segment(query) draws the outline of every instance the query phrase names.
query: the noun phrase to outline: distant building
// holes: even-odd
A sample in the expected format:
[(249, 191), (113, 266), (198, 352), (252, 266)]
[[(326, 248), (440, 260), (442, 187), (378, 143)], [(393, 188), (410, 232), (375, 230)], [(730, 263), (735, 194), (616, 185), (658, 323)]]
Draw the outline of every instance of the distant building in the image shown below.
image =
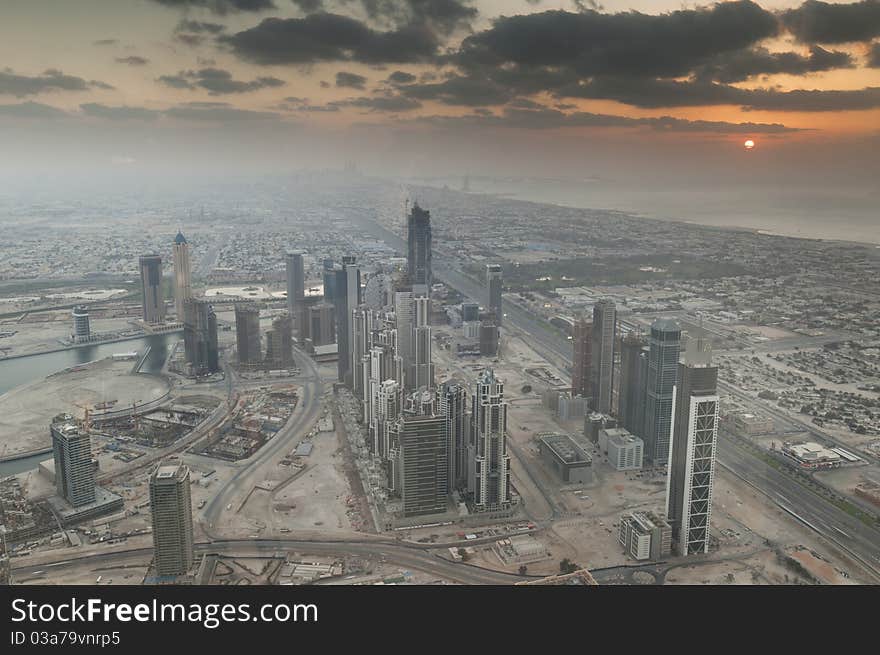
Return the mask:
[(182, 464), (158, 466), (150, 477), (149, 485), (154, 549), (154, 565), (159, 576), (178, 576), (187, 573), (193, 565), (194, 557), (193, 543), (194, 543), (189, 469)]
[(173, 248), (174, 286), (174, 296), (177, 321), (182, 323), (184, 316), (184, 305), (185, 301), (192, 298), (192, 281), (190, 251), (188, 242), (182, 233), (178, 232), (175, 238)]
[(162, 261), (160, 255), (152, 254), (140, 256), (139, 262), (142, 296), (142, 316), (145, 323), (155, 324), (164, 322), (166, 313), (162, 285)]
[(711, 511), (716, 459), (718, 417), (717, 368), (711, 365), (710, 353), (699, 339), (688, 351), (680, 364), (673, 396), (674, 411), (671, 429), (671, 453), (667, 483), (667, 518), (672, 528), (672, 534), (680, 555), (708, 552)]
[(583, 419), (587, 413), (588, 407), (588, 400), (582, 396), (573, 395), (568, 392), (558, 394), (557, 407), (557, 415), (560, 420), (565, 421)]
[(471, 322), (479, 320), (479, 306), (477, 303), (467, 302), (461, 304), (461, 318), (463, 322)]
[(569, 435), (552, 433), (538, 434), (538, 442), (539, 450), (543, 460), (556, 472), (562, 482), (567, 484), (580, 483), (588, 483), (592, 481), (592, 458)]
[(336, 339), (334, 309), (331, 303), (319, 303), (309, 308), (309, 317), (310, 327), (309, 331), (313, 346), (322, 346), (334, 343)]
[(467, 487), (467, 448), (469, 433), (468, 390), (464, 384), (454, 381), (447, 381), (440, 385), (437, 391), (437, 405), (439, 413), (445, 418), (447, 438), (449, 493), (458, 488)]
[(89, 341), (91, 337), (90, 330), (90, 323), (88, 307), (84, 305), (74, 307), (72, 312), (73, 324), (73, 332), (72, 334), (74, 343), (85, 343)]
[(592, 410), (607, 414), (611, 412), (613, 392), (614, 352), (616, 328), (616, 311), (615, 304), (609, 300), (599, 300), (593, 307), (592, 342), (591, 354), (592, 398)]
[(288, 311), (293, 321), (293, 325), (301, 341), (309, 337), (308, 332), (309, 325), (304, 316), (305, 302), (305, 280), (303, 252), (297, 250), (285, 252), (285, 262), (287, 289), (287, 303)]
[(50, 428), (52, 440), (56, 488), (59, 495), (75, 508), (91, 504), (96, 501), (95, 469), (93, 465), (90, 434), (86, 431), (80, 429), (72, 420), (53, 423)]
[(266, 361), (269, 366), (281, 369), (292, 367), (294, 363), (292, 337), (292, 321), (289, 314), (285, 314), (274, 319), (271, 329), (267, 331), (267, 338)]
[(609, 463), (618, 471), (639, 470), (643, 467), (644, 444), (642, 439), (631, 434), (621, 427), (616, 433), (607, 435), (607, 454)]
[(262, 358), (259, 317), (260, 311), (258, 305), (251, 303), (235, 303), (236, 338), (239, 364), (255, 364), (262, 363)]
[(670, 525), (661, 517), (651, 511), (636, 511), (624, 515), (620, 520), (618, 534), (618, 540), (628, 556), (637, 561), (658, 560), (671, 554), (671, 547), (672, 533)]
[(344, 256), (342, 268), (336, 270), (336, 275), (334, 285), (334, 300), (336, 323), (336, 335), (338, 347), (338, 357), (337, 368), (338, 380), (351, 388), (353, 383), (351, 367), (351, 354), (354, 341), (353, 326), (353, 312), (361, 303), (361, 290), (360, 271), (353, 256)]
[(488, 310), (494, 314), (495, 321), (495, 325), (499, 327), (503, 324), (502, 292), (503, 288), (502, 267), (497, 264), (490, 264), (486, 266), (486, 280), (488, 296)]
[(432, 358), (432, 333), (430, 324), (431, 302), (428, 297), (418, 297), (413, 299), (413, 309), (414, 313), (412, 327), (412, 353), (413, 357), (411, 366), (407, 372), (407, 388), (419, 389), (424, 388), (433, 389), (435, 385), (434, 365)]
[(494, 357), (498, 355), (499, 339), (499, 329), (493, 320), (487, 320), (480, 323), (479, 340), (479, 347), (480, 355), (486, 357)]
[(211, 304), (207, 301), (202, 299), (187, 299), (184, 304), (184, 335), (185, 355), (187, 363), (191, 365), (194, 374), (201, 375), (214, 373), (220, 371), (216, 316)]
[(407, 260), (409, 285), (423, 287), (428, 293), (433, 285), (432, 264), (432, 231), (429, 211), (422, 209), (418, 203), (414, 204), (408, 217), (408, 249)]
[(641, 435), (644, 425), (644, 413), (646, 401), (645, 391), (648, 356), (646, 346), (646, 341), (634, 332), (629, 332), (621, 341), (620, 371), (617, 414), (620, 420), (621, 425), (635, 435)]
[(405, 517), (446, 512), (449, 483), (448, 478), (448, 460), (446, 420), (443, 416), (424, 415), (420, 416), (405, 415), (399, 419), (398, 436), (399, 448), (400, 491)]
[(585, 417), (584, 428), (584, 435), (588, 440), (594, 444), (599, 444), (601, 431), (618, 427), (618, 422), (616, 418), (606, 415), (593, 412)]
[(574, 323), (572, 337), (573, 350), (572, 373), (572, 394), (592, 398), (592, 336), (593, 324), (581, 315)]
[(504, 384), (496, 378), (492, 369), (487, 369), (478, 377), (472, 398), (472, 422), (469, 458), (471, 464), (468, 479), (468, 487), (473, 499), (473, 505), (476, 511), (489, 511), (509, 507), (511, 501), (510, 488), (510, 456), (507, 451), (507, 403), (504, 397)]
[(670, 319), (657, 319), (651, 326), (650, 331), (646, 386), (645, 424), (641, 436), (645, 442), (645, 456), (655, 465), (666, 465), (670, 456), (670, 443), (669, 439), (673, 408), (673, 392), (676, 382), (681, 342), (681, 330), (678, 324)]

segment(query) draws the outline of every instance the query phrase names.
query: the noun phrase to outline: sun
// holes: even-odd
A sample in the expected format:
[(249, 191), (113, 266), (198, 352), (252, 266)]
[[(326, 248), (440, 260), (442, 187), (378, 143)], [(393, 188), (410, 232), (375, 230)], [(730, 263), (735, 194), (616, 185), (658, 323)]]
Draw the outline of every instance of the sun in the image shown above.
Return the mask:
[(744, 142), (743, 146), (748, 150), (750, 150), (754, 148), (756, 144), (755, 144), (754, 140), (750, 139), (749, 139)]

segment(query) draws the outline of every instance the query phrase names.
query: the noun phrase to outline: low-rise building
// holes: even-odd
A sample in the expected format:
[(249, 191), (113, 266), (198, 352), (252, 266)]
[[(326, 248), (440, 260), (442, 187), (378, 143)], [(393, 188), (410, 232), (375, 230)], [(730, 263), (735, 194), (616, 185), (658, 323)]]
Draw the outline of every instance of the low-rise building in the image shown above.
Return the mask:
[(644, 443), (642, 439), (633, 435), (620, 427), (607, 437), (608, 459), (609, 463), (618, 471), (633, 470), (640, 470), (643, 465)]
[(618, 540), (629, 557), (638, 561), (651, 560), (657, 560), (671, 554), (672, 532), (671, 527), (665, 519), (653, 512), (647, 511), (635, 511), (621, 517), (618, 534)]
[(539, 450), (543, 460), (556, 472), (564, 483), (588, 483), (592, 481), (592, 458), (569, 435), (553, 433), (544, 433), (538, 435)]

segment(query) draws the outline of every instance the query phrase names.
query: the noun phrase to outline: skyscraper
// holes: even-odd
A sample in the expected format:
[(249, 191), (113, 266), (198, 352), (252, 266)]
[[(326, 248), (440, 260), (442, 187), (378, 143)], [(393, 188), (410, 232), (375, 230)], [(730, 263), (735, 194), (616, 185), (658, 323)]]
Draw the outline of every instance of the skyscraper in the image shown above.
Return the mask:
[(193, 524), (190, 489), (189, 468), (181, 464), (159, 465), (150, 477), (149, 485), (154, 549), (154, 561), (157, 573), (161, 576), (176, 576), (185, 574), (192, 566), (194, 560), (193, 539)]
[(633, 434), (640, 436), (643, 430), (644, 424), (645, 386), (646, 382), (645, 375), (647, 361), (646, 342), (641, 336), (631, 331), (621, 341), (620, 375), (618, 395), (618, 408), (617, 412), (621, 425)]
[(614, 348), (616, 328), (616, 309), (613, 301), (603, 299), (596, 302), (593, 309), (592, 348), (591, 358), (592, 374), (592, 409), (604, 414), (610, 414), (612, 405), (614, 360)]
[(309, 308), (310, 326), (309, 332), (313, 346), (321, 346), (330, 344), (335, 341), (335, 326), (334, 309), (331, 303), (319, 303)]
[(271, 366), (279, 368), (290, 368), (294, 363), (292, 341), (292, 322), (288, 313), (273, 319), (272, 328), (267, 333), (266, 361)]
[(486, 266), (486, 280), (488, 296), (488, 308), (490, 312), (494, 313), (496, 326), (501, 327), (503, 319), (502, 298), (502, 288), (503, 284), (502, 273), (502, 267), (497, 264), (490, 264)]
[(236, 303), (234, 308), (235, 312), (236, 332), (236, 339), (238, 355), (239, 364), (259, 364), (262, 360), (259, 315), (260, 311), (258, 306), (253, 303)]
[(173, 248), (174, 285), (174, 296), (177, 321), (182, 322), (184, 317), (184, 302), (193, 297), (191, 285), (191, 263), (189, 245), (182, 233), (178, 232), (175, 238)]
[(446, 417), (433, 415), (404, 415), (399, 420), (398, 430), (400, 491), (405, 517), (429, 514), (441, 513), (447, 510), (448, 485), (448, 462), (446, 424)]
[(592, 335), (593, 325), (583, 315), (575, 320), (572, 337), (573, 351), (572, 374), (572, 395), (590, 398), (592, 386)]
[(673, 393), (674, 412), (671, 429), (671, 450), (669, 474), (667, 481), (667, 518), (671, 526), (677, 552), (681, 555), (708, 552), (711, 511), (717, 444), (717, 427), (718, 419), (717, 368), (711, 365), (710, 352), (699, 339), (678, 365), (678, 378)]
[(432, 359), (432, 336), (430, 322), (431, 303), (429, 297), (418, 297), (413, 299), (414, 319), (412, 326), (412, 349), (413, 359), (411, 368), (408, 374), (411, 383), (407, 388), (418, 389), (425, 388), (434, 389), (434, 365)]
[(492, 369), (486, 369), (478, 379), (472, 399), (472, 425), (470, 450), (471, 470), (468, 481), (469, 490), (472, 494), (473, 506), (476, 511), (490, 511), (508, 507), (510, 502), (510, 458), (506, 448), (507, 428), (507, 404), (504, 398), (504, 384), (496, 379)]
[(670, 319), (657, 319), (651, 326), (650, 330), (646, 388), (645, 423), (641, 436), (645, 443), (645, 456), (655, 465), (664, 465), (668, 462), (669, 450), (670, 427), (673, 407), (673, 389), (676, 383), (680, 351), (681, 329), (675, 321)]
[(440, 413), (446, 420), (447, 453), (448, 457), (448, 492), (466, 487), (467, 481), (467, 454), (469, 421), (468, 404), (468, 391), (465, 385), (455, 381), (446, 381), (437, 390), (437, 405)]
[(79, 507), (95, 502), (96, 498), (95, 483), (95, 471), (93, 467), (90, 434), (71, 422), (56, 422), (51, 425), (50, 429), (52, 440), (55, 471), (55, 483), (58, 494), (74, 507)]
[(142, 313), (144, 322), (152, 324), (161, 323), (165, 321), (165, 306), (162, 285), (162, 261), (160, 255), (153, 254), (140, 256), (139, 264), (142, 292)]
[(75, 343), (85, 343), (89, 341), (91, 337), (90, 332), (90, 323), (88, 306), (84, 305), (80, 305), (73, 308), (72, 314), (74, 326), (72, 337)]
[(303, 256), (302, 251), (288, 251), (285, 256), (287, 285), (287, 301), (288, 311), (293, 320), (294, 326), (301, 341), (308, 337), (308, 325), (303, 315), (305, 291), (305, 280)]
[(343, 260), (342, 268), (336, 270), (334, 303), (336, 311), (336, 327), (338, 350), (338, 360), (337, 364), (338, 380), (351, 386), (351, 348), (354, 340), (353, 329), (353, 312), (361, 302), (360, 279), (360, 272), (353, 256), (345, 256)]
[(184, 304), (184, 341), (186, 362), (192, 366), (193, 372), (197, 375), (211, 374), (220, 371), (216, 316), (212, 306), (208, 301), (201, 299), (187, 299)]
[(421, 292), (429, 293), (433, 283), (432, 270), (432, 233), (429, 211), (422, 209), (416, 202), (413, 206), (408, 218), (408, 259), (407, 257), (409, 283), (414, 286), (424, 287), (424, 291), (417, 289)]

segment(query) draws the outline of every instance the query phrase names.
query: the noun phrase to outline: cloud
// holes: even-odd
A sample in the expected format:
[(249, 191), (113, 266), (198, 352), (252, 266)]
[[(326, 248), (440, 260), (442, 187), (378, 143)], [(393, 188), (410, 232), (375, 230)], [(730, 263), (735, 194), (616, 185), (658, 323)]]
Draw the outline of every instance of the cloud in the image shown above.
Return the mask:
[(217, 40), (228, 46), (240, 59), (259, 64), (304, 64), (325, 61), (354, 61), (371, 64), (421, 62), (434, 58), (440, 43), (435, 34), (423, 25), (409, 25), (386, 31), (378, 31), (355, 19), (345, 16), (322, 12), (299, 18), (266, 18), (255, 27), (230, 35), (221, 36)]
[(80, 104), (81, 111), (87, 116), (111, 120), (136, 120), (145, 121), (154, 120), (161, 115), (160, 111), (140, 107), (120, 106), (111, 106), (95, 103)]
[(30, 101), (17, 104), (0, 105), (0, 117), (26, 118), (41, 119), (53, 119), (66, 117), (67, 113), (61, 110), (51, 106)]
[(218, 34), (226, 29), (225, 25), (217, 23), (200, 21), (188, 19), (181, 19), (175, 28), (175, 32), (203, 33)]
[(203, 68), (196, 71), (191, 70), (181, 71), (176, 75), (167, 75), (161, 76), (156, 80), (169, 87), (188, 90), (205, 89), (212, 95), (219, 95), (251, 92), (266, 88), (275, 88), (285, 85), (284, 81), (274, 77), (261, 77), (248, 81), (235, 80), (230, 72), (222, 69), (214, 68)]
[(132, 66), (143, 66), (150, 62), (149, 60), (143, 57), (132, 55), (134, 56), (122, 57), (114, 59), (117, 63), (121, 63), (126, 64)]
[(113, 89), (113, 87), (105, 83), (93, 80), (89, 81), (77, 76), (67, 75), (57, 69), (49, 69), (40, 75), (36, 76), (19, 75), (8, 69), (0, 70), (0, 95), (11, 95), (19, 97), (53, 91), (84, 91), (95, 88), (104, 89)]
[(367, 80), (364, 76), (348, 72), (341, 71), (336, 73), (335, 83), (337, 87), (341, 87), (359, 89), (364, 89)]
[(198, 102), (191, 102), (164, 110), (163, 114), (172, 118), (190, 121), (227, 122), (260, 122), (275, 121), (281, 118), (280, 114), (275, 112), (255, 111), (236, 108), (226, 103)]
[(685, 120), (668, 116), (641, 118), (634, 118), (616, 115), (576, 112), (567, 113), (538, 105), (537, 108), (506, 108), (499, 114), (481, 112), (463, 116), (432, 116), (415, 118), (415, 122), (425, 123), (441, 127), (453, 128), (464, 127), (487, 128), (491, 127), (538, 130), (568, 128), (647, 128), (655, 131), (730, 134), (777, 134), (798, 131), (780, 124), (754, 123), (735, 123), (719, 121)]
[(868, 61), (867, 59), (868, 66), (876, 68), (880, 68), (880, 42), (876, 42), (870, 45), (868, 55)]
[(393, 71), (388, 77), (386, 81), (392, 84), (406, 84), (415, 82), (417, 78), (415, 75), (404, 71)]
[(118, 43), (118, 39), (112, 38), (102, 39), (93, 41), (93, 45), (98, 46), (105, 46), (114, 45)]
[(399, 27), (406, 25), (423, 25), (447, 36), (460, 27), (467, 27), (479, 12), (468, 0), (361, 0), (361, 4), (369, 17), (374, 20), (386, 21)]
[(779, 25), (774, 15), (748, 0), (720, 3), (708, 8), (681, 10), (659, 15), (649, 15), (633, 11), (606, 15), (593, 10), (576, 13), (557, 10), (495, 19), (490, 29), (465, 38), (459, 53), (451, 59), (466, 69), (491, 68), (512, 64), (524, 69), (546, 67), (567, 69), (581, 76), (610, 75), (671, 77), (685, 75), (720, 54), (740, 50), (777, 34)]
[(589, 82), (568, 86), (557, 91), (557, 96), (615, 100), (629, 105), (646, 108), (717, 105), (737, 105), (750, 110), (817, 112), (872, 109), (880, 106), (880, 87), (870, 87), (854, 90), (797, 90), (785, 91), (769, 88), (747, 89), (707, 81), (643, 80), (628, 78), (596, 78)]
[(815, 0), (808, 0), (799, 7), (781, 12), (780, 17), (783, 24), (798, 40), (808, 43), (841, 43), (867, 41), (880, 34), (880, 0), (868, 0), (847, 4), (832, 4)]
[(474, 106), (497, 105), (505, 104), (513, 98), (513, 91), (509, 88), (490, 80), (455, 75), (438, 83), (411, 84), (398, 86), (399, 91), (404, 95), (411, 98), (422, 100), (433, 100), (447, 105), (466, 106)]
[(349, 107), (360, 108), (378, 112), (403, 112), (415, 110), (421, 107), (421, 103), (415, 100), (397, 95), (386, 95), (382, 96), (361, 97), (331, 102), (329, 106), (340, 107)]
[(155, 2), (162, 5), (173, 8), (184, 9), (203, 8), (219, 15), (224, 15), (229, 13), (248, 12), (257, 12), (277, 8), (272, 0), (152, 0)]
[(324, 9), (324, 4), (323, 0), (291, 0), (299, 9), (305, 13), (313, 13), (318, 11)]
[(817, 45), (812, 45), (809, 54), (805, 56), (795, 52), (771, 52), (762, 46), (720, 55), (697, 71), (698, 77), (729, 83), (743, 81), (751, 77), (762, 75), (780, 74), (799, 75), (836, 69), (854, 67), (853, 58), (848, 53), (840, 51), (828, 51)]

